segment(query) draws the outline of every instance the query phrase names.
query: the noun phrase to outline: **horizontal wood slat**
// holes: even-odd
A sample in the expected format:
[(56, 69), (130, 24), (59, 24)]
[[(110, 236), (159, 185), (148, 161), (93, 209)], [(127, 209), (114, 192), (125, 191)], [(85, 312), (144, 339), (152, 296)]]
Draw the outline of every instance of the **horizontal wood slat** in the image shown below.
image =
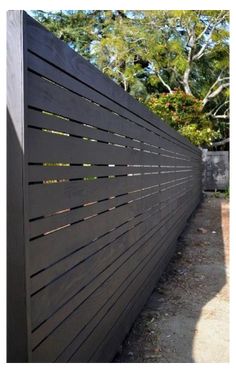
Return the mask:
[(150, 188), (160, 184), (163, 184), (168, 182), (177, 183), (182, 180), (190, 179), (192, 175), (187, 175), (182, 172), (182, 178), (179, 172), (175, 179), (172, 174), (166, 173), (159, 173), (161, 174), (143, 175), (101, 179), (93, 180), (85, 180), (48, 184), (29, 185), (30, 213), (30, 218), (35, 218), (59, 211), (76, 206), (78, 206), (111, 197), (120, 195), (126, 193), (130, 193), (136, 190), (140, 190), (144, 188)]
[[(134, 124), (135, 123), (145, 128), (146, 124), (144, 121), (105, 97), (94, 90), (83, 84), (79, 81), (74, 79), (70, 76), (65, 74), (60, 70), (56, 69), (51, 65), (42, 60), (35, 55), (29, 53), (29, 68), (39, 74), (54, 82), (84, 97), (117, 114), (123, 118), (127, 119), (132, 122), (131, 131)], [(178, 148), (183, 152), (189, 152), (195, 149), (185, 149), (178, 147), (178, 143), (175, 138), (171, 140), (175, 143), (176, 152)], [(162, 135), (167, 140), (166, 143), (170, 143), (170, 138), (166, 137)], [(152, 143), (153, 141), (150, 134), (146, 133), (146, 135), (149, 135), (149, 139)], [(124, 124), (128, 125), (130, 124), (126, 120)], [(119, 127), (115, 127), (115, 131), (118, 131)], [(154, 129), (149, 128), (149, 132)], [(157, 133), (161, 132), (157, 130)]]
[(185, 146), (191, 148), (196, 153), (200, 152), (195, 148), (185, 139), (178, 134), (172, 129), (164, 124), (161, 120), (154, 115), (146, 108), (142, 105), (138, 104), (135, 100), (107, 77), (96, 69), (93, 65), (87, 63), (87, 61), (70, 49), (62, 42), (57, 39), (51, 34), (29, 17), (28, 20), (28, 41), (28, 48), (36, 54), (58, 67), (62, 70), (83, 82), (90, 87), (100, 92), (105, 96), (120, 104), (122, 107), (127, 108), (138, 116), (143, 117), (154, 125), (162, 130), (164, 134), (168, 134)]
[[(137, 150), (132, 149), (99, 142), (95, 142), (69, 136), (65, 136), (43, 131), (39, 131), (32, 128), (29, 129), (30, 146), (29, 149), (29, 163), (56, 163), (91, 164), (106, 164), (108, 159), (111, 164), (158, 165), (175, 165), (175, 163), (179, 165), (190, 165), (190, 159), (179, 159), (170, 154), (168, 156), (160, 151), (155, 154), (144, 152), (139, 149)], [(81, 153), (77, 151), (79, 147)], [(50, 143), (52, 147), (48, 147)]]
[[(82, 307), (86, 307), (87, 312), (84, 312), (85, 317), (87, 318), (95, 313), (98, 306), (103, 304), (104, 300), (107, 299), (107, 295), (114, 296), (114, 289), (117, 287), (119, 291), (117, 295), (122, 294), (119, 284), (123, 284), (123, 289), (127, 287), (127, 276), (132, 279), (137, 272), (140, 272), (140, 268), (145, 262), (150, 261), (150, 257), (146, 254), (158, 254), (159, 259), (166, 247), (173, 237), (174, 230), (167, 238), (165, 233), (173, 225), (173, 221), (182, 215), (169, 217), (169, 221), (164, 219), (166, 228), (163, 232), (154, 233), (146, 243), (144, 251), (138, 251), (139, 254), (129, 258), (130, 263), (127, 261), (124, 266), (120, 267), (120, 271), (114, 271), (114, 275), (110, 277), (108, 281), (104, 283), (103, 287), (99, 288), (97, 292), (87, 300), (88, 304), (84, 303)], [(78, 317), (81, 313), (79, 312), (81, 308), (78, 308), (77, 312), (73, 314), (72, 319), (67, 319), (66, 324), (61, 326), (55, 330), (55, 334), (61, 333), (66, 333), (67, 329), (67, 335), (73, 335), (77, 332), (73, 329), (69, 330), (69, 324), (73, 325), (73, 321), (76, 322), (75, 316), (79, 322)], [(37, 353), (42, 352), (45, 347), (43, 344), (38, 349)], [(139, 285), (136, 281), (135, 284), (136, 289), (138, 289)], [(160, 243), (157, 243), (157, 236), (161, 240)], [(112, 287), (110, 284), (111, 281), (115, 283)], [(94, 296), (99, 297), (99, 302), (97, 297), (94, 300)], [(51, 334), (53, 336), (49, 338), (55, 338), (55, 335)], [(134, 270), (129, 271), (130, 267)], [(83, 320), (81, 320), (81, 324), (83, 325)], [(45, 341), (46, 345), (49, 341)], [(57, 349), (58, 345), (54, 348)], [(164, 238), (165, 240), (165, 245), (164, 242)], [(106, 292), (109, 291), (109, 294)], [(107, 303), (105, 308), (106, 310)], [(78, 343), (78, 337), (77, 340)]]
[[(170, 235), (163, 244), (161, 252), (156, 251), (149, 259), (147, 264), (133, 281), (126, 288), (123, 293), (115, 303), (113, 303), (112, 308), (108, 309), (105, 315), (99, 322), (95, 319), (93, 322), (94, 329), (91, 328), (92, 332), (85, 340), (81, 348), (77, 348), (69, 358), (69, 362), (82, 361), (87, 360), (87, 350), (91, 351), (90, 354), (89, 361), (104, 361), (101, 356), (101, 352), (104, 342), (111, 332), (112, 328), (117, 329), (116, 323), (120, 326), (118, 322), (124, 312), (132, 305), (134, 305), (132, 297), (137, 293), (140, 294), (143, 284), (148, 277), (150, 282), (150, 275), (155, 267), (156, 271), (156, 275), (159, 271), (160, 265), (163, 264), (163, 260), (166, 255), (166, 249), (169, 247), (171, 240), (174, 240), (176, 231), (172, 231)], [(107, 334), (104, 337), (104, 333), (101, 332), (105, 325), (108, 330)], [(91, 342), (95, 340), (98, 346), (97, 350)], [(178, 222), (174, 227), (178, 229), (182, 223)], [(109, 354), (108, 350), (106, 353)]]
[(109, 198), (108, 199), (75, 208), (65, 210), (55, 214), (31, 221), (30, 224), (30, 238), (34, 238), (41, 235), (67, 225), (78, 222), (89, 217), (95, 216), (97, 214), (101, 214), (109, 210), (122, 205), (127, 204), (127, 208), (132, 207), (135, 202), (142, 198), (144, 203), (151, 198), (155, 201), (165, 201), (168, 196), (172, 195), (177, 196), (177, 193), (184, 189), (190, 183), (190, 178), (186, 178), (175, 184), (172, 183), (169, 189), (165, 189), (160, 193), (161, 189), (165, 187), (158, 185), (150, 189), (139, 190), (127, 194)]
[[(165, 252), (166, 245), (168, 244), (168, 239), (170, 242), (173, 237), (174, 232), (176, 235), (176, 231), (172, 230), (172, 234), (171, 232), (166, 238), (164, 232), (166, 232), (167, 231), (163, 231), (163, 233), (159, 232), (159, 236), (160, 240), (163, 234), (163, 240), (163, 242), (161, 239), (160, 246), (156, 243), (154, 245), (157, 235), (152, 237), (148, 242), (147, 244), (147, 248), (149, 247), (152, 251), (153, 254), (158, 254), (160, 257), (161, 251), (159, 254), (158, 247), (161, 247), (162, 252)], [(103, 287), (100, 288), (102, 289), (98, 289), (98, 293), (94, 293), (90, 300), (90, 297), (87, 302), (89, 302), (88, 304), (84, 303), (82, 307), (86, 307), (87, 311), (86, 313), (85, 313), (88, 318), (90, 314), (94, 312), (94, 307), (96, 308), (97, 303), (99, 303), (98, 301), (94, 302), (93, 303), (94, 296), (98, 296), (101, 305), (102, 299), (106, 299), (105, 294), (101, 292), (103, 288), (108, 290), (110, 287), (109, 288), (109, 283), (105, 282)], [(66, 322), (66, 325), (61, 324), (60, 328), (55, 329), (55, 332), (58, 336), (58, 333), (66, 332), (66, 328), (68, 331), (69, 324), (73, 325), (73, 322), (77, 322), (75, 318), (76, 317), (78, 321), (79, 322), (78, 316), (81, 315), (80, 311), (80, 307), (76, 312), (71, 315), (72, 319), (68, 318)], [(182, 224), (184, 223), (180, 219), (176, 219), (181, 216), (172, 216), (169, 220), (169, 221), (168, 225), (166, 220), (166, 224), (167, 230), (168, 232), (168, 227), (173, 226), (177, 224)], [(121, 267), (120, 271), (115, 274), (115, 276), (119, 275), (120, 280), (119, 281), (123, 281), (123, 288), (123, 290), (125, 286), (127, 289), (127, 280), (125, 276), (124, 267)], [(119, 278), (115, 277), (113, 280), (120, 291), (121, 289), (119, 289), (119, 284), (118, 279)], [(46, 347), (42, 344), (39, 348), (37, 352), (37, 353), (41, 353), (39, 352)], [(131, 271), (130, 273), (129, 271), (129, 277), (135, 275), (135, 271)], [(54, 340), (56, 334), (52, 334), (49, 338), (49, 339), (53, 338)], [(144, 261), (140, 260), (138, 265), (140, 271), (140, 266), (143, 262)], [(173, 219), (175, 218), (177, 222), (177, 223), (173, 224)], [(132, 258), (132, 265), (135, 265), (135, 262)], [(149, 259), (146, 254), (144, 262), (147, 260), (145, 259)], [(87, 333), (89, 328), (90, 330), (90, 326), (88, 323), (87, 331)], [(102, 311), (106, 311), (107, 303), (104, 309)], [(91, 319), (92, 324), (94, 324), (94, 318), (93, 321)], [(113, 315), (120, 314), (118, 313), (113, 313)], [(49, 341), (46, 340), (45, 343), (47, 344)], [(97, 316), (101, 317), (101, 313)], [(109, 281), (112, 281), (112, 276), (111, 278)], [(110, 294), (114, 294), (111, 291)], [(75, 329), (73, 333), (76, 333)], [(76, 342), (78, 343), (78, 337)], [(164, 245), (164, 241), (165, 239), (165, 243)], [(125, 299), (129, 299), (128, 297)], [(96, 317), (95, 320), (97, 322)], [(94, 306), (91, 305), (94, 304)], [(73, 342), (75, 342), (74, 339)], [(49, 342), (52, 343), (52, 341)], [(137, 269), (136, 272), (137, 274)]]
[[(60, 274), (69, 270), (77, 263), (81, 262), (101, 249), (107, 245), (111, 243), (116, 244), (119, 237), (123, 240), (125, 245), (125, 233), (130, 234), (133, 228), (132, 236), (135, 230), (139, 233), (143, 229), (141, 224), (145, 223), (144, 224), (144, 230), (146, 229), (146, 225), (147, 219), (151, 219), (153, 224), (156, 224), (155, 219), (154, 221), (155, 216), (160, 218), (160, 209), (165, 209), (165, 214), (172, 208), (177, 207), (173, 196), (172, 198), (158, 205), (156, 209), (146, 211), (120, 225), (116, 225), (112, 231), (102, 236), (97, 240), (91, 243), (87, 246), (82, 249), (84, 250), (78, 248), (72, 252), (69, 256), (64, 257), (59, 261), (54, 263), (54, 265), (49, 267), (43, 271), (38, 273), (32, 279), (32, 293), (33, 293), (48, 283), (49, 283), (56, 277), (60, 275)], [(186, 190), (182, 189), (176, 196), (177, 197), (185, 195)], [(136, 228), (139, 224), (140, 226)], [(147, 226), (150, 227), (151, 225)]]
[[(122, 235), (121, 239), (118, 239), (110, 245), (105, 245), (105, 247), (88, 256), (85, 261), (79, 261), (79, 263), (74, 262), (74, 265), (71, 271), (64, 272), (65, 276), (60, 278), (61, 274), (57, 274), (58, 280), (50, 283), (46, 289), (43, 285), (45, 286), (45, 282), (41, 283), (42, 291), (37, 293), (32, 299), (45, 299), (40, 301), (41, 305), (39, 313), (39, 307), (35, 306), (35, 314), (39, 314), (42, 319), (43, 317), (43, 307), (47, 307), (47, 299), (49, 299), (48, 294), (51, 294), (50, 299), (50, 307), (54, 304), (58, 306), (58, 300), (60, 299), (64, 301), (71, 296), (71, 289), (78, 290), (83, 287), (85, 283), (89, 283), (96, 274), (97, 272), (103, 270), (100, 268), (105, 268), (109, 261), (113, 260), (117, 257), (126, 249), (126, 245), (130, 245), (138, 239), (141, 239), (145, 232), (153, 226), (153, 224), (156, 229), (159, 225), (163, 225), (163, 221), (169, 213), (172, 215), (173, 209), (169, 201), (169, 206), (167, 205), (162, 209), (159, 207), (158, 211), (154, 214), (152, 214), (152, 221), (147, 219), (141, 224), (124, 235)], [(52, 244), (51, 247), (56, 247), (60, 252), (60, 247), (56, 244)], [(88, 269), (91, 267), (91, 262), (94, 269), (91, 274)], [(105, 229), (109, 230), (109, 225), (103, 224)], [(88, 253), (90, 248), (86, 247), (84, 250)], [(52, 291), (51, 289), (56, 287), (57, 290)], [(91, 238), (94, 238), (93, 233), (91, 233)], [(75, 280), (67, 280), (70, 278)], [(60, 291), (58, 291), (58, 287), (59, 285)], [(43, 271), (42, 274), (41, 279), (43, 276)], [(81, 265), (77, 264), (81, 263)]]
[(23, 175), (21, 205), (24, 210), (24, 230), (19, 221), (24, 238), (23, 249), (27, 270), (22, 274), (27, 284), (22, 299), (28, 306), (23, 308), (27, 315), (27, 328), (24, 342), (27, 348), (22, 359), (32, 362), (104, 362), (111, 361), (173, 253), (176, 240), (183, 229), (188, 218), (201, 200), (201, 151), (194, 146), (89, 63), (24, 13), (24, 21), (21, 25), (24, 42), (23, 58), (24, 112), (20, 130), (24, 139), (24, 150), (19, 173)]
[[(74, 121), (78, 121), (85, 124), (99, 127), (108, 130), (111, 128), (119, 134), (126, 134), (127, 130), (123, 133), (122, 129), (126, 126), (130, 126), (130, 123), (124, 123), (123, 119), (113, 113), (108, 111), (100, 106), (98, 106), (71, 92), (62, 88), (55, 84), (29, 72), (28, 80), (29, 78), (29, 105), (36, 109), (52, 113)], [(153, 133), (153, 134), (156, 139), (156, 146), (162, 147), (170, 151), (175, 152), (176, 145), (173, 142), (167, 141), (158, 134)], [(149, 142), (150, 138), (143, 129), (137, 126), (133, 126), (133, 133), (130, 137), (137, 139), (141, 139), (143, 134), (144, 138), (142, 141)], [(68, 121), (64, 120), (65, 128)], [(32, 94), (37, 89), (37, 95)], [(186, 156), (188, 153), (185, 151), (182, 153)], [(195, 158), (194, 154), (190, 153), (192, 157)]]

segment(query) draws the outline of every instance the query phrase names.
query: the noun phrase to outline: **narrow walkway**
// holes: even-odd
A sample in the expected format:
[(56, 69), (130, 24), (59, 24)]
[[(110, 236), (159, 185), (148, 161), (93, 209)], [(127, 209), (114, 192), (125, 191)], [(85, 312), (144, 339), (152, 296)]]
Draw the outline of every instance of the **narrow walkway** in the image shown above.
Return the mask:
[(134, 325), (129, 335), (122, 346), (119, 354), (115, 357), (114, 362), (154, 362), (158, 363), (229, 362), (229, 296), (228, 273), (229, 243), (229, 202), (222, 198), (218, 198), (208, 194), (189, 222), (187, 227), (178, 241), (176, 253), (167, 268), (150, 298)]

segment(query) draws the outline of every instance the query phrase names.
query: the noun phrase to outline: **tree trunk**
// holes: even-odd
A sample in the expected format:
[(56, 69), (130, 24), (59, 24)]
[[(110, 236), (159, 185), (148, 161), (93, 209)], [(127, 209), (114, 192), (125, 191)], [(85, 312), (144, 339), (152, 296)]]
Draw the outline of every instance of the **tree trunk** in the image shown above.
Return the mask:
[(192, 95), (192, 94), (189, 84), (189, 80), (190, 70), (191, 72), (190, 64), (186, 70), (185, 69), (183, 80), (184, 89), (186, 94)]

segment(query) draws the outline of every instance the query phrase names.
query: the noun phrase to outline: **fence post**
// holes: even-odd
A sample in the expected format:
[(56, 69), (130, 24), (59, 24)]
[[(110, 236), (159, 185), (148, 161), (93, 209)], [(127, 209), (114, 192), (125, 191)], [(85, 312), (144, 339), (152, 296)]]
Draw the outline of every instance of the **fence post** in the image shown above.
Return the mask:
[(25, 168), (26, 161), (25, 156), (25, 71), (24, 56), (25, 44), (24, 29), (25, 15), (23, 11), (8, 11), (7, 14), (7, 362), (25, 362), (29, 360), (28, 349), (28, 320), (29, 314), (28, 310), (27, 291), (26, 234), (27, 230), (25, 190), (26, 181)]

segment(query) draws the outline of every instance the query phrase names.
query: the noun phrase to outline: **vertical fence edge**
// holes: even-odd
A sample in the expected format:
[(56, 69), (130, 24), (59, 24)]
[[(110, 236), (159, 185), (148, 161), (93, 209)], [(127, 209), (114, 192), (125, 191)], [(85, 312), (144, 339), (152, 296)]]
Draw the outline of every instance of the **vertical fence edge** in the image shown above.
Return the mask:
[(28, 361), (28, 319), (29, 315), (27, 297), (26, 255), (25, 208), (25, 142), (25, 105), (24, 98), (25, 92), (24, 71), (25, 67), (24, 62), (24, 24), (25, 16), (23, 11), (8, 11), (7, 14), (7, 362), (24, 362)]

